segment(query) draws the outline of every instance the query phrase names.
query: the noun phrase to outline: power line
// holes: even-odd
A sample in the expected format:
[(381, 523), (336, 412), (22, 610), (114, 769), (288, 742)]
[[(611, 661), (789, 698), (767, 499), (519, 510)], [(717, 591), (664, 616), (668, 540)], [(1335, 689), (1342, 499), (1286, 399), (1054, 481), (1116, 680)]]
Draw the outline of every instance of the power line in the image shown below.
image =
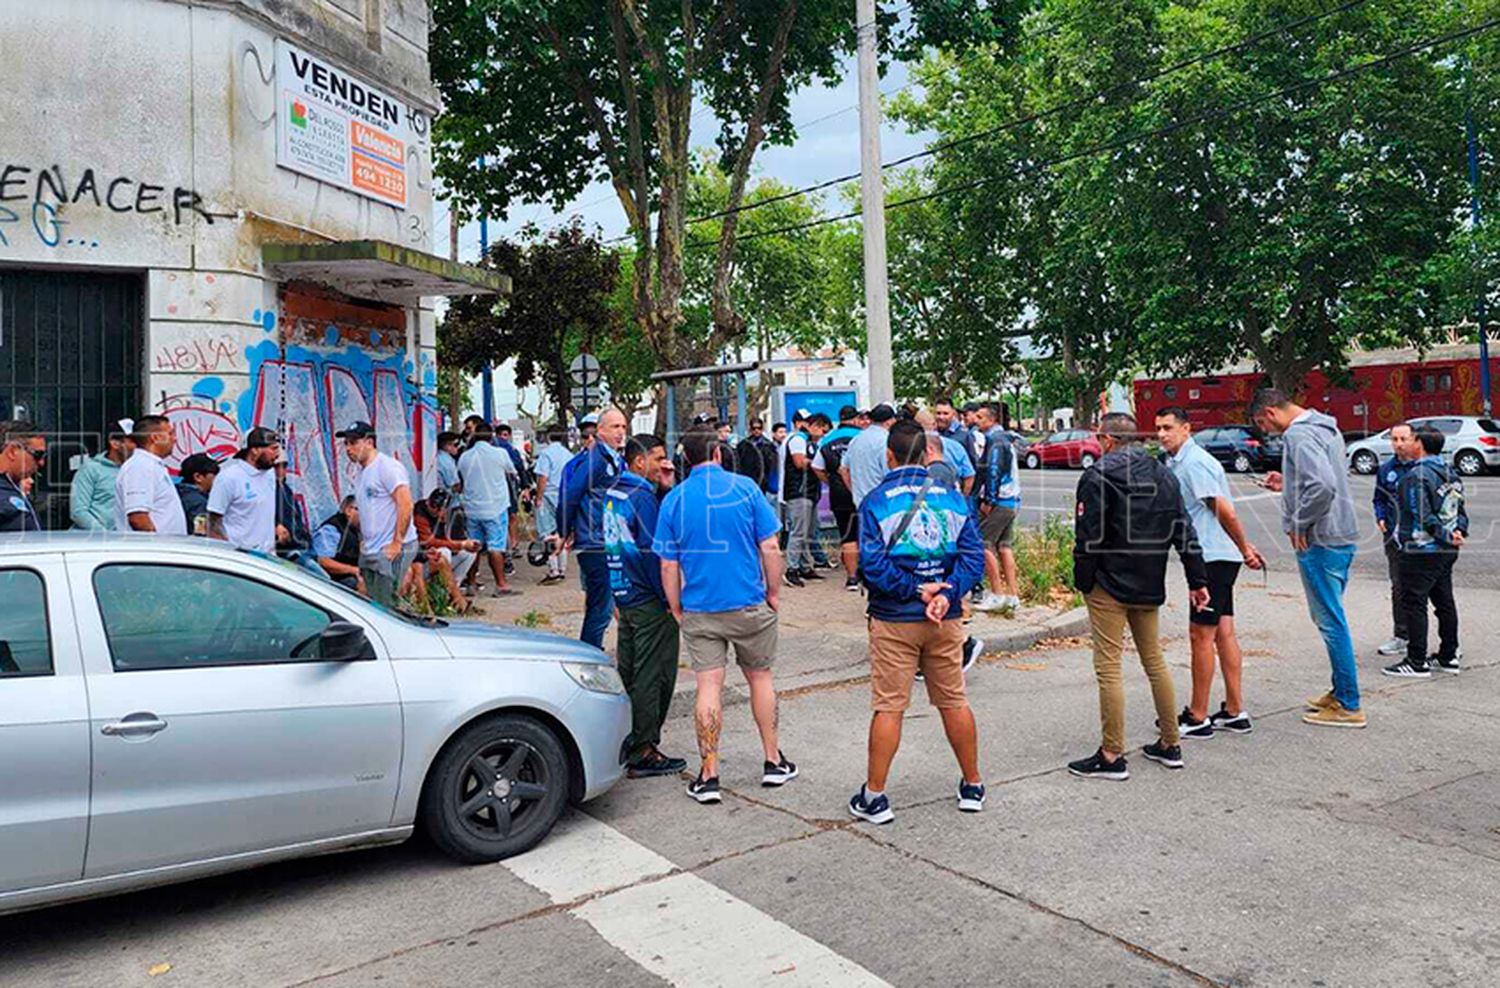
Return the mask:
[[(1070, 110), (1103, 100), (1122, 91), (1146, 84), (1199, 64), (1237, 52), (1279, 35), (1366, 4), (1370, 0), (1347, 0), (1339, 6), (1307, 16), (1244, 38), (1232, 44), (1212, 50), (1133, 79), (1097, 90), (1091, 93), (974, 133), (942, 142), (882, 164), (882, 170), (890, 169), (1022, 126), (1040, 121)], [(808, 186), (687, 220), (686, 225), (694, 225), (816, 192), (859, 179), (860, 173), (854, 172)]]
[[(986, 176), (938, 188), (928, 192), (887, 203), (886, 209), (899, 208), (970, 190), (1006, 178), (1015, 178), (1053, 168), (1077, 160), (1167, 135), (1190, 126), (1231, 115), (1264, 103), (1271, 102), (1302, 91), (1335, 82), (1391, 63), (1414, 54), (1452, 42), (1476, 36), (1500, 26), (1500, 16), (1474, 26), (1416, 43), (1383, 56), (1266, 94), (1180, 120), (1156, 129), (1119, 138), (1058, 157), (1022, 166), (1013, 173)], [(738, 242), (798, 231), (859, 217), (859, 210), (743, 235), (736, 238)], [(689, 241), (685, 246), (689, 248), (717, 247), (717, 241)]]

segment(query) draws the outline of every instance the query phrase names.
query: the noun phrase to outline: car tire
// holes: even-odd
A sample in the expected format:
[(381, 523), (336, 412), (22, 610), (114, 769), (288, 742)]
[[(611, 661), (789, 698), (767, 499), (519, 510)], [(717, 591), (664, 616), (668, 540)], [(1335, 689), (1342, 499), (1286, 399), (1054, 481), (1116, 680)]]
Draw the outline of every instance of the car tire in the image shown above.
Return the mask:
[(1247, 453), (1240, 451), (1235, 454), (1232, 465), (1234, 471), (1238, 473), (1249, 473), (1252, 469), (1252, 463)]
[(490, 863), (530, 850), (548, 834), (566, 806), (570, 789), (569, 762), (562, 743), (550, 728), (525, 715), (504, 714), (486, 718), (463, 729), (445, 746), (429, 772), (422, 798), (420, 817), (425, 834), (446, 855), (462, 863)]
[(1361, 475), (1370, 475), (1375, 473), (1378, 468), (1378, 459), (1375, 454), (1367, 450), (1358, 450), (1352, 458), (1352, 466), (1355, 472)]
[(1041, 465), (1041, 461), (1039, 455), (1035, 453), (1028, 453), (1025, 458), (1024, 465), (1029, 469), (1039, 469)]
[(1472, 450), (1461, 450), (1454, 456), (1454, 467), (1460, 475), (1467, 477), (1477, 477), (1484, 473), (1485, 467), (1485, 461), (1480, 454)]
[(1096, 457), (1091, 453), (1083, 453), (1080, 458), (1079, 462), (1082, 469), (1086, 470), (1092, 467), (1096, 461)]

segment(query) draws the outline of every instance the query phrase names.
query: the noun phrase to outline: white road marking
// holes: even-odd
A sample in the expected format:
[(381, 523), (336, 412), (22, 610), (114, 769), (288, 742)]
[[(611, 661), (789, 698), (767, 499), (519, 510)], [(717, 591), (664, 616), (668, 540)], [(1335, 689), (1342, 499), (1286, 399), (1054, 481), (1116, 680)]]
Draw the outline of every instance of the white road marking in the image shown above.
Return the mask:
[(758, 986), (766, 984), (820, 986), (883, 986), (887, 984), (858, 965), (698, 876), (686, 873), (671, 875), (674, 864), (606, 824), (576, 812), (535, 850), (503, 862), (515, 875), (561, 904), (596, 895), (568, 912), (590, 924), (602, 937), (641, 966), (673, 984), (687, 986)]

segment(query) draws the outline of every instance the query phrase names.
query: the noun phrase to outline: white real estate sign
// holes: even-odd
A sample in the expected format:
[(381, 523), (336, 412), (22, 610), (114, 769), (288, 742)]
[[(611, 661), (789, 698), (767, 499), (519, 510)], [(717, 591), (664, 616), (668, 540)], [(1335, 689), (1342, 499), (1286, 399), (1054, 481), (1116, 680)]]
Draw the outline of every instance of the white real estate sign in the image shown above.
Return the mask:
[[(408, 150), (418, 141), (412, 125), (422, 112), (361, 81), (326, 60), (279, 39), (276, 43), (277, 165), (402, 209), (407, 206)], [(425, 119), (417, 122), (425, 132)]]

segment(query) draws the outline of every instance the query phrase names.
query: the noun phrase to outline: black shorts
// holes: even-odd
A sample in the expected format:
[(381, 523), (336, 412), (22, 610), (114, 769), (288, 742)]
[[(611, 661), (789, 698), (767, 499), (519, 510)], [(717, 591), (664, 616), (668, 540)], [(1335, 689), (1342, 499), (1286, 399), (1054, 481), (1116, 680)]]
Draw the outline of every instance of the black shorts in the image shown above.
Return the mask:
[(858, 511), (854, 508), (843, 509), (836, 507), (832, 509), (841, 545), (857, 543), (859, 535), (859, 520)]
[(1191, 623), (1207, 626), (1216, 626), (1222, 617), (1232, 617), (1234, 612), (1233, 588), (1241, 567), (1241, 563), (1226, 561), (1214, 561), (1205, 563), (1210, 599), (1208, 607), (1203, 610), (1192, 610), (1190, 618)]

